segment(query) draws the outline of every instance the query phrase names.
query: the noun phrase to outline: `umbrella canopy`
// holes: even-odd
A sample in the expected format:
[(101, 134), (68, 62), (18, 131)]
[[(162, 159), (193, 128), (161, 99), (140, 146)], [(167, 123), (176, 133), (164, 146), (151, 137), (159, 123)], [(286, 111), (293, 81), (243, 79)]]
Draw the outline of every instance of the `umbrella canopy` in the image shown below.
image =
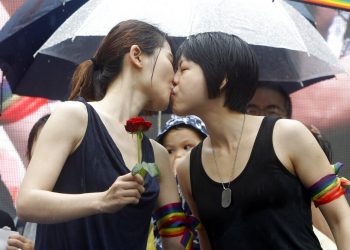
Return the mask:
[(332, 8), (336, 9), (340, 9), (348, 11), (350, 11), (350, 1), (348, 0), (294, 0), (292, 1), (303, 2), (310, 4), (318, 5), (320, 6)]
[(69, 18), (51, 37), (38, 52), (34, 62), (18, 87), (16, 92), (39, 96), (43, 96), (55, 99), (65, 99), (68, 94), (68, 85), (76, 65), (83, 61), (92, 57), (101, 40), (116, 23), (128, 19), (139, 19), (156, 25), (169, 34), (177, 42), (185, 39), (188, 35), (208, 31), (220, 31), (238, 35), (252, 45), (257, 55), (260, 68), (260, 80), (285, 83), (286, 89), (290, 92), (322, 79), (329, 78), (343, 70), (336, 57), (332, 55), (326, 43), (313, 26), (292, 7), (283, 1), (259, 0), (183, 0), (173, 1), (155, 0), (151, 1), (135, 0), (124, 1), (112, 0), (90, 0)]
[(314, 17), (309, 10), (305, 5), (304, 3), (293, 1), (287, 1), (287, 3), (295, 8), (301, 14), (314, 26), (316, 26), (315, 22), (315, 18)]
[(0, 31), (0, 68), (5, 74), (10, 83), (13, 90), (16, 91), (16, 86), (19, 82), (21, 78), (26, 71), (33, 60), (33, 55), (59, 26), (76, 10), (84, 3), (89, 0), (27, 0), (12, 16)]

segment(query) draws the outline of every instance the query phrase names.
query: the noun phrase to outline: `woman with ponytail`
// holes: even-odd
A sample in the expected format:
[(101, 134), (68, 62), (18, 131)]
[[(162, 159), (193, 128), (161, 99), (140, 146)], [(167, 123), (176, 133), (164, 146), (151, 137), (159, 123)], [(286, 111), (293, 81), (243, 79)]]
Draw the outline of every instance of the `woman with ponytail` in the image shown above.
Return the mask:
[[(167, 36), (157, 28), (147, 23), (135, 20), (128, 20), (120, 23), (114, 27), (104, 39), (93, 57), (79, 65), (74, 74), (70, 100), (59, 105), (49, 118), (38, 137), (28, 169), (21, 186), (17, 206), (18, 215), (25, 220), (38, 223), (35, 249), (63, 250), (68, 249), (145, 249), (152, 212), (169, 204), (175, 204), (179, 202), (175, 179), (172, 174), (167, 151), (157, 143), (144, 136), (142, 140), (142, 161), (156, 163), (160, 172), (159, 178), (131, 174), (131, 169), (138, 160), (137, 137), (127, 132), (124, 127), (129, 119), (137, 116), (142, 111), (157, 111), (166, 109), (168, 105), (174, 73), (173, 68), (173, 56)], [(177, 234), (163, 240), (165, 249), (184, 249), (180, 243), (181, 235)]]

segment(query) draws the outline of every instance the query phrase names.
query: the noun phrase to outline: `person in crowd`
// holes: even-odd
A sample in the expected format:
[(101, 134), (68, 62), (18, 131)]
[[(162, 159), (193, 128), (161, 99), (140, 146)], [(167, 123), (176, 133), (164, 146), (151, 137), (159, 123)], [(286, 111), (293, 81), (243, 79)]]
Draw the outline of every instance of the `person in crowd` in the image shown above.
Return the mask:
[(195, 146), (203, 140), (207, 135), (207, 131), (204, 124), (201, 119), (195, 116), (191, 115), (183, 117), (175, 115), (172, 115), (170, 119), (166, 122), (164, 127), (161, 130), (156, 139), (157, 143), (158, 142), (166, 148), (169, 154), (171, 166), (175, 176), (176, 174), (176, 168), (178, 161), (182, 158)]
[[(292, 118), (292, 102), (289, 94), (285, 91), (281, 85), (271, 82), (259, 82), (256, 88), (254, 95), (247, 105), (246, 113), (251, 115), (270, 116), (275, 116), (290, 119)], [(311, 203), (311, 207), (313, 224), (319, 231), (317, 235), (321, 243), (323, 248), (331, 249), (335, 249), (334, 238), (328, 225), (320, 210)], [(307, 126), (318, 142), (326, 155), (329, 161), (332, 162), (332, 152), (330, 143), (323, 137), (318, 129), (313, 125)]]
[[(160, 133), (157, 135), (156, 141), (163, 145), (167, 150), (169, 154), (170, 162), (171, 167), (175, 176), (176, 176), (176, 167), (178, 163), (186, 154), (190, 152), (193, 147), (197, 145), (207, 136), (207, 132), (204, 123), (198, 117), (190, 115), (184, 117), (172, 115), (170, 119), (166, 122)], [(153, 223), (154, 232), (155, 244), (157, 250), (161, 250), (162, 246), (158, 230), (155, 223)], [(180, 189), (178, 189), (183, 209), (187, 215), (192, 215), (188, 205), (184, 199)], [(193, 249), (200, 249), (199, 240), (197, 235), (195, 232), (193, 240)]]
[[(185, 214), (178, 209), (179, 197), (175, 179), (170, 169), (168, 153), (160, 144), (144, 136), (139, 147), (137, 143), (139, 137), (126, 131), (125, 125), (143, 111), (159, 111), (167, 108), (174, 75), (173, 66), (173, 55), (166, 34), (153, 25), (137, 20), (129, 20), (118, 23), (105, 37), (96, 52), (94, 57), (81, 63), (77, 68), (73, 76), (70, 100), (59, 105), (51, 115), (42, 129), (37, 141), (25, 176), (21, 185), (17, 202), (17, 211), (20, 218), (38, 223), (34, 249), (145, 249), (152, 211), (159, 215), (159, 230), (166, 232), (162, 234), (163, 249), (184, 249), (185, 241), (179, 241), (188, 235)], [(143, 177), (137, 173), (130, 172), (138, 161), (157, 164), (161, 176), (154, 178), (147, 174)], [(165, 234), (174, 229), (178, 234)], [(142, 148), (141, 155), (137, 148)]]
[(179, 164), (176, 171), (181, 189), (194, 215), (199, 218), (204, 228), (198, 231), (202, 249), (321, 249), (320, 244), (312, 228), (310, 197), (321, 210), (332, 230), (338, 249), (342, 250), (350, 249), (350, 208), (344, 196), (345, 189), (313, 135), (302, 123), (295, 120), (268, 116), (252, 116), (245, 113), (247, 105), (254, 93), (258, 78), (258, 65), (256, 57), (249, 45), (237, 36), (218, 32), (208, 32), (190, 36), (178, 49), (175, 62), (176, 70), (171, 98), (173, 111), (177, 115), (196, 115), (204, 121), (208, 131), (208, 137), (191, 151)]
[(252, 98), (248, 103), (246, 109), (246, 113), (250, 115), (271, 116), (276, 116), (291, 119), (292, 117), (292, 102), (290, 97), (288, 93), (284, 90), (282, 86), (272, 82), (259, 82), (257, 86), (254, 94)]

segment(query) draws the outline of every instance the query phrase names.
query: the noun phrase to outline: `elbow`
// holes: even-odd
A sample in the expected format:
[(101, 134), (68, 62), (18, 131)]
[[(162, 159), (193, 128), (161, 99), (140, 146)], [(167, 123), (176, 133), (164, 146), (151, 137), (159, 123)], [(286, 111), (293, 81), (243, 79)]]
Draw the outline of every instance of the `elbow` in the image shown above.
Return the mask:
[(22, 220), (26, 221), (30, 221), (29, 208), (30, 207), (29, 200), (26, 196), (28, 195), (19, 195), (16, 202), (16, 213), (18, 217)]

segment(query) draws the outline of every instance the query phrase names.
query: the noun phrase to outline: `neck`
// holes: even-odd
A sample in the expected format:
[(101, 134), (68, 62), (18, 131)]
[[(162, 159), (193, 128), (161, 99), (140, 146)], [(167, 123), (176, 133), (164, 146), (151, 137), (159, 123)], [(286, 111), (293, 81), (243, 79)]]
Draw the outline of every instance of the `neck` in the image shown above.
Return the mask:
[(236, 145), (239, 140), (241, 134), (243, 123), (246, 118), (244, 114), (224, 108), (215, 112), (209, 112), (201, 117), (206, 125), (211, 142), (212, 145), (216, 148), (220, 148), (225, 147), (229, 149)]
[(100, 101), (95, 103), (98, 110), (124, 124), (130, 118), (138, 116), (141, 112), (146, 102), (146, 98), (144, 94), (137, 88), (137, 82), (132, 80), (128, 78), (118, 77), (110, 86), (107, 90), (105, 97)]

